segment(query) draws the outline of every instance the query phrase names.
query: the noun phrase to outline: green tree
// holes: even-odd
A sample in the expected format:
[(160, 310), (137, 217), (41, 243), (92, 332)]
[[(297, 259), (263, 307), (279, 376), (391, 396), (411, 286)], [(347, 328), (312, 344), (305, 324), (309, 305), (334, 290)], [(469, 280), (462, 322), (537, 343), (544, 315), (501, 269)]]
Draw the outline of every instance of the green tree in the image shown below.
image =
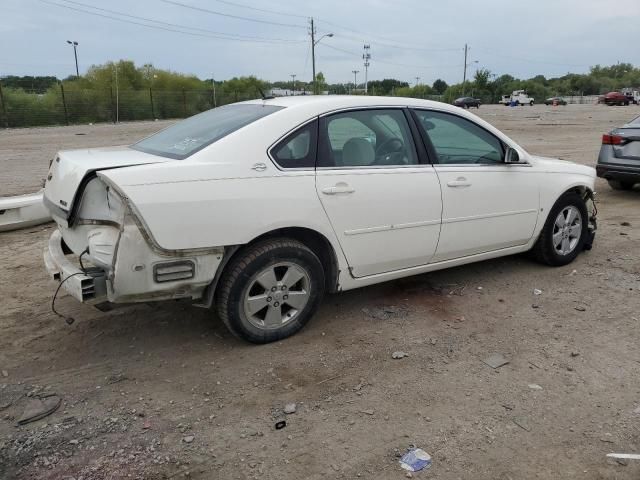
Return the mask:
[(447, 90), (448, 86), (448, 85), (445, 81), (441, 79), (438, 79), (433, 82), (433, 86), (432, 87), (435, 92), (436, 93), (441, 95), (442, 94)]
[(321, 93), (327, 90), (327, 83), (324, 75), (321, 71), (316, 74), (316, 81), (317, 93)]

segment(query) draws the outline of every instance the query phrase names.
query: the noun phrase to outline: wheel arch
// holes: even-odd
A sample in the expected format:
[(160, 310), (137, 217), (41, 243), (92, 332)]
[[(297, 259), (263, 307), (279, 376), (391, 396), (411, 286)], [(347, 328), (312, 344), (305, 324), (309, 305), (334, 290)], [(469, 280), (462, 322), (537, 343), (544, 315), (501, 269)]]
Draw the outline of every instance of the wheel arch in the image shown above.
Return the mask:
[(320, 260), (325, 270), (325, 290), (332, 293), (339, 290), (340, 265), (336, 250), (328, 238), (318, 231), (305, 227), (282, 227), (261, 234), (246, 244), (227, 246), (222, 260), (211, 283), (206, 288), (199, 306), (208, 308), (213, 304), (219, 280), (232, 259), (239, 255), (247, 248), (265, 239), (280, 238), (289, 238), (297, 240), (309, 248)]
[(543, 216), (539, 217), (539, 220), (536, 226), (535, 233), (532, 239), (531, 245), (535, 244), (553, 208), (562, 197), (568, 193), (575, 193), (581, 196), (586, 202), (590, 199), (594, 200), (595, 193), (594, 189), (589, 185), (582, 183), (575, 183), (569, 186), (565, 186), (559, 190), (559, 193), (555, 194), (552, 202), (543, 207), (545, 211)]

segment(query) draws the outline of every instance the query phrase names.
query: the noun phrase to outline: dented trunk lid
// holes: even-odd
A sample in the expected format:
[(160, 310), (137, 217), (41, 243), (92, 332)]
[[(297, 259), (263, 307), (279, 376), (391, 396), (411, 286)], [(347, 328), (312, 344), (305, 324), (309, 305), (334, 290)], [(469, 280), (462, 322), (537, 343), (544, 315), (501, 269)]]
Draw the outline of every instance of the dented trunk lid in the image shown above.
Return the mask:
[(50, 167), (45, 184), (44, 197), (44, 203), (55, 217), (63, 217), (66, 221), (73, 211), (74, 203), (79, 199), (81, 192), (81, 187), (88, 177), (93, 173), (100, 170), (171, 161), (172, 159), (134, 150), (125, 146), (115, 147), (62, 151), (57, 154)]

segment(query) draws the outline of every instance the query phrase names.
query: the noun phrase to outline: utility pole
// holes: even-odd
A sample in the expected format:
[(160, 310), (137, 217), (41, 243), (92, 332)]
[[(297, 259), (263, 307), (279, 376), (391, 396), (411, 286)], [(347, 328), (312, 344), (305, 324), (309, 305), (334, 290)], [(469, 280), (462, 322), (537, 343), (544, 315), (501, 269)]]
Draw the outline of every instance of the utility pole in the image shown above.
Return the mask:
[(77, 41), (73, 41), (67, 40), (67, 43), (73, 46), (75, 61), (76, 71), (76, 75), (78, 79), (79, 77), (79, 70), (78, 66), (77, 49), (78, 43)]
[(116, 124), (119, 123), (119, 94), (118, 73), (118, 65), (116, 62), (115, 67), (115, 73), (116, 93)]
[(365, 95), (369, 94), (368, 93), (368, 67), (370, 66), (370, 62), (369, 61), (371, 57), (370, 53), (370, 45), (365, 43), (364, 47), (364, 51), (363, 56), (365, 71)]
[(464, 64), (463, 83), (463, 96), (465, 92), (466, 80), (467, 64), (468, 50), (468, 46), (465, 42), (464, 55)]
[(413, 78), (417, 79), (416, 80), (416, 82), (415, 86), (418, 86), (420, 82), (420, 78), (422, 77), (417, 76)]
[(292, 79), (292, 90), (294, 96), (295, 94), (295, 77), (298, 75), (294, 74), (290, 74), (290, 76)]
[(313, 93), (318, 94), (316, 75), (315, 49), (315, 47), (323, 38), (328, 37), (333, 37), (334, 33), (329, 33), (322, 36), (317, 40), (315, 40), (316, 31), (313, 18), (310, 18), (310, 31), (309, 31), (311, 38), (312, 67), (313, 81)]
[(216, 92), (216, 88), (214, 76), (212, 73), (212, 80), (213, 98), (214, 108), (218, 107), (217, 106)]
[(352, 72), (354, 75), (354, 93), (357, 88), (357, 75), (359, 72), (359, 70), (353, 70)]
[(314, 20), (312, 17), (310, 20), (310, 26), (312, 57), (312, 64), (313, 86), (313, 94), (316, 95), (317, 93), (316, 68), (315, 57), (315, 44), (316, 46), (315, 37), (315, 31)]

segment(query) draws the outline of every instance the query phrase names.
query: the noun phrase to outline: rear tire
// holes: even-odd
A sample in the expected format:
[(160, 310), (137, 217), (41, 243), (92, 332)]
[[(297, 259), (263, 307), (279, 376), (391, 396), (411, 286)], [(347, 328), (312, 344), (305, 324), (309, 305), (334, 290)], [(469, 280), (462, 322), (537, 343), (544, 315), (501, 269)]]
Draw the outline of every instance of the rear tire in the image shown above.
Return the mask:
[(325, 279), (323, 267), (317, 256), (307, 247), (298, 241), (287, 238), (276, 238), (262, 241), (246, 248), (237, 255), (226, 268), (220, 280), (219, 290), (216, 295), (216, 307), (218, 315), (233, 334), (252, 343), (263, 344), (283, 339), (294, 334), (304, 327), (317, 310), (325, 292)]
[(561, 266), (571, 263), (583, 249), (588, 233), (588, 225), (589, 219), (586, 205), (581, 196), (573, 192), (569, 192), (562, 195), (551, 209), (538, 239), (532, 250), (532, 254), (537, 261), (552, 266)]
[(607, 180), (610, 187), (614, 190), (630, 190), (634, 187), (634, 183), (632, 182), (616, 180), (609, 179), (611, 180)]

